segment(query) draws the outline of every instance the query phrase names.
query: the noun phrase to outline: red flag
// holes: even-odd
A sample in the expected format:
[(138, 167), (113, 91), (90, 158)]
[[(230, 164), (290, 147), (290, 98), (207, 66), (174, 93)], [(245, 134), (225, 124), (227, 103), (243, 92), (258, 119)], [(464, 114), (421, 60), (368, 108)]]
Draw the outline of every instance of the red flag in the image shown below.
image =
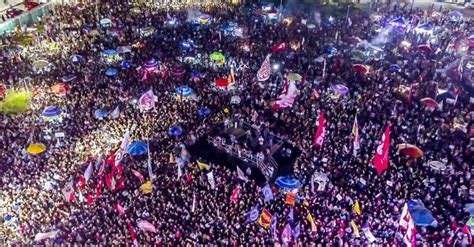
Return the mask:
[(91, 192), (87, 192), (87, 204), (88, 206), (92, 205), (93, 201), (93, 199), (90, 193)]
[(144, 181), (144, 179), (143, 175), (139, 172), (133, 169), (131, 169), (132, 173), (142, 182)]
[(467, 241), (470, 246), (473, 242), (471, 231), (469, 226), (467, 224), (465, 225), (464, 226), (462, 230), (462, 233), (466, 234), (468, 239), (467, 240)]
[(122, 189), (126, 187), (124, 187), (124, 182), (123, 178), (119, 178), (121, 179), (118, 179), (116, 188), (118, 189)]
[(127, 220), (127, 224), (130, 234), (134, 246), (138, 246), (138, 242), (136, 238), (136, 235), (132, 226), (130, 222), (130, 221)]
[(235, 203), (239, 202), (238, 201), (238, 197), (239, 197), (240, 190), (238, 186), (237, 185), (234, 189), (230, 198), (230, 200), (234, 202)]
[[(111, 151), (109, 155), (106, 159), (105, 163), (113, 167), (115, 163), (115, 151)], [(99, 172), (100, 174), (100, 171)]]
[(126, 215), (126, 214), (123, 208), (120, 204), (121, 203), (117, 201), (116, 206), (117, 211), (119, 212), (120, 216), (125, 217)]
[(103, 161), (98, 171), (98, 176), (100, 176), (104, 173), (105, 169), (105, 165), (106, 163), (107, 162)]
[(375, 155), (373, 159), (372, 158), (372, 162), (377, 172), (379, 176), (383, 171), (387, 169), (389, 165), (389, 155), (390, 133), (390, 125), (388, 125), (382, 137), (380, 144), (377, 146)]
[(116, 170), (116, 174), (117, 176), (121, 176), (123, 171), (123, 167), (121, 163), (117, 163), (119, 164), (115, 167), (117, 168)]
[(86, 181), (84, 177), (82, 176), (81, 176), (77, 179), (80, 180), (76, 183), (76, 187), (80, 190), (83, 190), (84, 189), (86, 185)]
[(323, 112), (321, 112), (319, 119), (319, 125), (314, 137), (313, 145), (317, 147), (322, 147), (322, 146), (324, 142), (324, 135), (325, 137), (324, 130), (325, 130), (324, 125), (325, 113)]

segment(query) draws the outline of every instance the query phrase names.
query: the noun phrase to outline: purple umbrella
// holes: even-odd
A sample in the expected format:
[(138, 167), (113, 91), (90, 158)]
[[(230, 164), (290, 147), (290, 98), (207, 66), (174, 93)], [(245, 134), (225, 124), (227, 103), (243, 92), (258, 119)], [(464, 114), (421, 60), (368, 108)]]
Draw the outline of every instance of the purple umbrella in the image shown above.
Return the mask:
[(335, 92), (339, 94), (344, 95), (348, 93), (349, 89), (345, 85), (341, 84), (338, 84), (331, 86), (331, 89)]

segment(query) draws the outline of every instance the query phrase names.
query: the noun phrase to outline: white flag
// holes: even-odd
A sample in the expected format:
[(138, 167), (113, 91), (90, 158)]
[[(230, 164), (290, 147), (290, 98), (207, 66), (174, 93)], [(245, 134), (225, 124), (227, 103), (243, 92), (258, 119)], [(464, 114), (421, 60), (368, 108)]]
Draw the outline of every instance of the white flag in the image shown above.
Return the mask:
[(34, 241), (39, 241), (50, 238), (55, 238), (59, 231), (57, 229), (56, 231), (52, 231), (44, 233), (39, 233), (35, 235)]
[(91, 176), (93, 171), (93, 167), (92, 163), (89, 163), (89, 164), (86, 170), (85, 169), (84, 177), (87, 182), (89, 180)]
[(215, 184), (215, 179), (212, 171), (207, 174), (208, 180), (209, 184), (210, 182), (211, 188), (211, 189), (215, 189), (216, 185)]
[(182, 172), (183, 174), (181, 166), (178, 162), (177, 164), (178, 174), (178, 179), (183, 175)]
[(115, 154), (115, 161), (114, 165), (117, 166), (118, 166), (121, 161), (122, 161), (123, 157), (127, 151), (128, 145), (129, 145), (130, 133), (128, 127), (121, 142), (120, 148), (119, 149)]
[(120, 110), (118, 105), (113, 111), (111, 114), (112, 119), (117, 119), (120, 115)]
[(237, 170), (238, 178), (244, 181), (249, 181), (249, 179), (248, 178), (240, 168), (241, 167), (237, 166)]
[(153, 93), (153, 91), (151, 88), (150, 90), (143, 94), (140, 98), (138, 104), (140, 110), (147, 110), (152, 109), (155, 105), (156, 97)]
[(194, 212), (195, 211), (196, 201), (196, 197), (194, 193), (193, 194), (193, 200), (191, 212)]
[(148, 150), (147, 149), (148, 155), (148, 160), (147, 165), (149, 178), (150, 182), (154, 177), (152, 169), (151, 158), (149, 143), (147, 140), (147, 144)]
[(357, 156), (357, 152), (360, 148), (359, 128), (357, 119), (357, 115), (356, 114), (354, 121), (352, 130), (353, 144), (353, 156), (355, 157)]
[(265, 81), (269, 79), (271, 74), (271, 70), (270, 63), (269, 59), (271, 55), (269, 55), (271, 54), (267, 55), (265, 59), (257, 73), (257, 77), (258, 81)]

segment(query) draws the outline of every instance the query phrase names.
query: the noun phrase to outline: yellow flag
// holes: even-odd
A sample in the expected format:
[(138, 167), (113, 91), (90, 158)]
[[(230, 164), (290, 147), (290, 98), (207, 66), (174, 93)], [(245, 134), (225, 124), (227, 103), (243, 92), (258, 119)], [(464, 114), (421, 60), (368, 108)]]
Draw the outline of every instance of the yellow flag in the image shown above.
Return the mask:
[(197, 160), (198, 161), (196, 161), (199, 168), (199, 169), (204, 170), (210, 170), (211, 166), (207, 164), (201, 162)]
[(362, 214), (358, 201), (356, 200), (354, 204), (353, 209), (359, 216)]
[(140, 186), (140, 190), (141, 190), (145, 193), (151, 193), (153, 188), (152, 182), (150, 181), (148, 181), (146, 182)]
[(357, 226), (353, 220), (350, 222), (350, 223), (353, 229), (354, 233), (356, 237), (356, 238), (360, 238), (360, 234), (358, 226)]
[(175, 159), (172, 153), (170, 153), (169, 158), (169, 162), (170, 164), (174, 164), (175, 163)]
[(307, 219), (310, 222), (311, 226), (311, 230), (312, 232), (316, 232), (317, 230), (316, 223), (315, 225), (314, 220), (311, 214), (309, 213), (308, 212)]

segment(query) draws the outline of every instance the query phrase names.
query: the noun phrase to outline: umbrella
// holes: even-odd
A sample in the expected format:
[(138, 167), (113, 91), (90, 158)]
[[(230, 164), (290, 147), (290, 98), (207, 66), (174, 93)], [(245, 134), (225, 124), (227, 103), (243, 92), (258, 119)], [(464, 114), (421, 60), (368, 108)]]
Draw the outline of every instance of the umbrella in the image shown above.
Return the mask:
[(71, 55), (69, 59), (70, 59), (71, 62), (80, 62), (82, 60), (82, 56), (80, 55), (74, 54), (76, 55)]
[(176, 76), (180, 76), (184, 75), (185, 71), (186, 70), (182, 67), (176, 67), (172, 69), (171, 72), (172, 74)]
[(241, 100), (242, 99), (238, 96), (232, 96), (231, 99), (231, 104), (240, 104)]
[(199, 116), (206, 116), (210, 114), (210, 109), (206, 107), (201, 107), (198, 111)]
[(199, 21), (202, 23), (207, 23), (209, 21), (210, 17), (209, 15), (203, 14), (199, 17)]
[(58, 83), (52, 86), (51, 87), (51, 91), (56, 94), (63, 95), (64, 95), (70, 90), (70, 86), (68, 84), (62, 83)]
[(183, 130), (179, 127), (178, 126), (174, 126), (174, 127), (169, 128), (168, 134), (171, 136), (177, 137), (183, 134)]
[(37, 69), (42, 69), (47, 67), (50, 63), (48, 61), (44, 60), (38, 60), (33, 63), (33, 67)]
[(120, 65), (122, 68), (126, 68), (127, 69), (131, 67), (131, 66), (130, 62), (126, 61), (122, 61)]
[(105, 73), (107, 76), (115, 76), (117, 74), (117, 70), (113, 68), (108, 68)]
[(97, 109), (94, 113), (95, 117), (99, 119), (101, 119), (107, 116), (108, 114), (106, 110), (102, 109)]
[(135, 141), (131, 143), (130, 143), (127, 149), (127, 153), (130, 155), (140, 155), (144, 154), (148, 152), (148, 145), (142, 141)]
[(431, 46), (428, 44), (421, 44), (423, 45), (419, 45), (418, 48), (419, 49), (423, 51), (423, 52), (430, 53), (432, 50)]
[(127, 46), (121, 46), (117, 47), (116, 51), (119, 53), (127, 53), (131, 52), (131, 47)]
[(390, 65), (390, 71), (395, 72), (400, 72), (401, 70), (401, 69), (397, 64), (394, 64)]
[(4, 221), (9, 221), (13, 219), (15, 217), (11, 215), (7, 215), (4, 217)]
[(210, 55), (210, 59), (213, 61), (223, 61), (225, 59), (224, 55), (220, 52), (214, 52)]
[(449, 15), (447, 16), (459, 18), (463, 17), (463, 14), (461, 12), (457, 11), (453, 11), (447, 14)]
[(232, 32), (234, 30), (235, 26), (228, 24), (224, 24), (222, 28), (224, 31), (228, 32)]
[(146, 182), (140, 186), (140, 190), (144, 193), (151, 193), (153, 189), (153, 185), (151, 181), (148, 181)]
[(442, 162), (438, 161), (431, 161), (427, 163), (433, 170), (442, 171), (446, 169), (446, 164)]
[(280, 177), (279, 177), (275, 180), (275, 184), (281, 187), (281, 188), (290, 189), (288, 190), (298, 189), (301, 185), (300, 181), (292, 177), (286, 176), (282, 176)]
[(104, 18), (100, 20), (100, 25), (105, 26), (110, 25), (112, 23), (111, 19), (108, 18)]
[(364, 73), (362, 74), (367, 74), (369, 71), (370, 67), (362, 64), (354, 64), (352, 67), (355, 72)]
[(337, 53), (337, 49), (334, 47), (330, 47), (326, 49), (326, 51), (329, 56), (333, 56)]
[(418, 206), (411, 208), (410, 211), (412, 218), (416, 225), (423, 226), (431, 226), (437, 224), (437, 223), (430, 210), (427, 209), (421, 206)]
[(27, 151), (30, 154), (35, 155), (43, 153), (46, 149), (46, 146), (44, 144), (40, 143), (33, 143), (28, 146)]
[(222, 88), (226, 89), (229, 85), (229, 83), (227, 79), (225, 78), (219, 78), (221, 79), (217, 79), (215, 82), (215, 84), (218, 88)]
[(474, 203), (469, 203), (465, 205), (465, 207), (470, 214), (470, 215), (474, 215)]
[(119, 53), (115, 50), (109, 49), (108, 50), (104, 50), (102, 53), (103, 55), (108, 56), (114, 56), (118, 54)]
[(362, 42), (361, 38), (354, 36), (353, 36), (349, 38), (349, 41), (352, 43), (357, 44), (361, 42)]
[(337, 84), (332, 86), (331, 85), (331, 89), (336, 93), (341, 94), (339, 95), (344, 95), (348, 93), (349, 90), (348, 87), (342, 84)]
[(144, 65), (145, 68), (149, 69), (156, 68), (158, 65), (158, 61), (156, 59), (152, 58), (153, 59), (148, 60)]
[(63, 82), (69, 82), (77, 78), (77, 76), (71, 74), (69, 75), (63, 76), (62, 79)]
[(422, 150), (416, 146), (411, 144), (404, 143), (402, 144), (398, 144), (397, 146), (399, 151), (404, 154), (411, 157), (415, 158), (419, 158), (423, 156), (423, 154), (424, 154)]
[(287, 79), (291, 81), (300, 81), (302, 78), (302, 76), (296, 73), (291, 73), (289, 74)]
[(425, 98), (424, 98), (420, 100), (421, 104), (428, 107), (433, 108), (435, 109), (439, 107), (438, 103), (433, 99), (428, 97), (427, 97)]
[(48, 106), (43, 110), (42, 115), (43, 117), (52, 118), (57, 116), (61, 114), (61, 110), (58, 108), (54, 106)]
[(185, 85), (183, 86), (179, 86), (181, 87), (176, 88), (176, 93), (178, 97), (184, 96), (183, 97), (185, 98), (191, 96), (193, 93), (193, 91), (189, 86)]

